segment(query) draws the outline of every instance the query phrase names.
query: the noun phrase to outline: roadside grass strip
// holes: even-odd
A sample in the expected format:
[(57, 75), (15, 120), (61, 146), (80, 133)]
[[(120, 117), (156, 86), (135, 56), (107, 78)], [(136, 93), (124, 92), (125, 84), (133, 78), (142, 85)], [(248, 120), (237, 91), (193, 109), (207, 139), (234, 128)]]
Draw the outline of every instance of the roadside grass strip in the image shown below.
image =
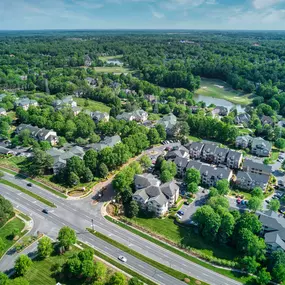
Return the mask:
[(13, 175), (16, 176), (16, 175), (44, 189), (62, 198), (66, 199), (68, 197), (62, 193), (59, 192), (42, 183), (27, 177), (25, 175), (21, 174), (20, 174), (9, 169), (4, 168), (0, 167), (1, 170), (8, 173)]
[(84, 243), (80, 242), (77, 243), (83, 248), (88, 248), (92, 250), (96, 256), (104, 260), (110, 264), (111, 264), (117, 268), (130, 275), (137, 278), (144, 283), (150, 285), (158, 285), (155, 282), (145, 277), (134, 271), (128, 267), (124, 266), (123, 264), (118, 262), (104, 254), (89, 246)]
[(8, 186), (18, 190), (28, 195), (45, 204), (50, 207), (56, 208), (56, 205), (53, 203), (32, 192), (13, 183), (9, 181), (5, 180), (1, 178), (0, 179), (0, 183), (1, 183)]
[(145, 256), (139, 253), (120, 243), (98, 232), (96, 232), (91, 229), (87, 228), (88, 231), (92, 234), (101, 239), (127, 253), (132, 255), (137, 258), (143, 261), (173, 277), (177, 279), (185, 282), (190, 285), (195, 284), (208, 285), (208, 284), (202, 281), (196, 279), (176, 270), (164, 265)]
[(248, 276), (247, 275), (217, 267), (214, 266), (201, 260), (190, 255), (168, 244), (150, 236), (150, 235), (144, 233), (124, 223), (114, 219), (112, 217), (105, 215), (104, 217), (110, 222), (111, 222), (147, 240), (159, 246), (180, 256), (188, 260), (204, 267), (227, 277), (243, 283), (247, 282), (247, 281), (252, 278)]

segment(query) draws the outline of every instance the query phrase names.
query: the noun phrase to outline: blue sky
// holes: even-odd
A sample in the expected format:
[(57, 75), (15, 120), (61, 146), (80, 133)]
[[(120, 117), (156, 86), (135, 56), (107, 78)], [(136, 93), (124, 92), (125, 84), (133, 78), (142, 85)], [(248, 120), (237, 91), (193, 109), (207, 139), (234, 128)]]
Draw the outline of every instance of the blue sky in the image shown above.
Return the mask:
[(0, 30), (22, 30), (29, 29), (33, 30), (42, 29), (244, 29), (269, 30), (274, 29), (285, 30), (285, 0), (0, 0)]

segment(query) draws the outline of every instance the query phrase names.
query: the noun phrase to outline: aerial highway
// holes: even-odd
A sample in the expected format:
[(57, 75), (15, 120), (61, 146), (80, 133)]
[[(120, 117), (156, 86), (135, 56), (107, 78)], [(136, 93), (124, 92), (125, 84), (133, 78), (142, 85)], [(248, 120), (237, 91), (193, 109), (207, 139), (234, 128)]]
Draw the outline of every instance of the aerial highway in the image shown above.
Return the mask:
[[(60, 198), (47, 191), (35, 185), (27, 188), (26, 181), (9, 174), (5, 174), (4, 179), (8, 180), (38, 194), (43, 197), (54, 203), (57, 207), (48, 214), (42, 213), (43, 208), (47, 208), (45, 205), (31, 197), (26, 195), (19, 191), (4, 185), (0, 185), (1, 194), (8, 199), (17, 207), (28, 215), (40, 217), (41, 221), (39, 229), (48, 236), (55, 237), (55, 233), (62, 227), (66, 225), (77, 231), (78, 239), (92, 246), (96, 249), (114, 258), (122, 254), (127, 257), (128, 261), (126, 265), (149, 278), (160, 284), (170, 285), (177, 284), (186, 284), (178, 280), (126, 253), (125, 253), (91, 234), (86, 231), (87, 227), (92, 228), (91, 222), (93, 219), (93, 225), (95, 230), (102, 233), (144, 255), (167, 266), (213, 285), (236, 285), (240, 283), (210, 270), (190, 261), (160, 247), (155, 244), (140, 237), (109, 222), (102, 216), (101, 212), (102, 202), (95, 205), (92, 202), (92, 197), (78, 200), (68, 200)], [(52, 223), (52, 226), (45, 226), (45, 223)]]

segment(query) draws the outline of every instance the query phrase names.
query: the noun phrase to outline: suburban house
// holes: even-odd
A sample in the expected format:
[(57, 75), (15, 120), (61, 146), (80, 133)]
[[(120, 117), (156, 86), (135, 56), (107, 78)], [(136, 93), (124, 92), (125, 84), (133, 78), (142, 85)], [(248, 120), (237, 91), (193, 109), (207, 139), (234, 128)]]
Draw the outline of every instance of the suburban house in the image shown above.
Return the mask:
[(218, 146), (216, 145), (218, 144), (212, 143), (205, 143), (205, 145), (202, 152), (202, 156), (201, 159), (203, 159), (205, 161), (210, 162), (210, 163), (215, 161), (215, 152)]
[(165, 129), (167, 133), (167, 134), (172, 135), (173, 133), (174, 127), (176, 126), (177, 122), (177, 117), (171, 113), (171, 114), (165, 116), (159, 120), (157, 124), (161, 124)]
[(266, 243), (268, 247), (268, 251), (271, 251), (279, 249), (285, 250), (284, 246), (285, 238), (285, 220), (284, 218), (279, 216), (279, 214), (272, 211), (268, 211), (264, 213), (258, 213), (259, 220), (262, 224), (263, 227), (262, 230), (265, 239), (265, 243)]
[(95, 79), (91, 77), (88, 77), (84, 80), (86, 80), (89, 86), (93, 87), (93, 88), (97, 86), (97, 79)]
[(116, 144), (121, 142), (121, 139), (119, 135), (115, 135), (111, 137), (106, 136), (101, 142), (97, 143), (90, 144), (86, 146), (87, 149), (91, 149), (92, 148), (96, 150), (97, 151), (99, 151), (107, 147), (114, 147)]
[(188, 146), (189, 152), (190, 157), (194, 159), (199, 159), (201, 157), (202, 151), (204, 147), (205, 144), (200, 142), (193, 142), (192, 144)]
[(92, 61), (89, 55), (85, 55), (84, 60), (84, 65), (88, 67), (91, 66), (92, 62)]
[(25, 98), (21, 98), (16, 100), (14, 104), (15, 104), (16, 107), (21, 107), (25, 110), (27, 111), (28, 110), (30, 106), (34, 106), (36, 107), (38, 106), (38, 102), (36, 100), (32, 100), (26, 97)]
[(101, 121), (108, 122), (110, 117), (108, 113), (104, 112), (97, 111), (93, 112), (88, 110), (85, 110), (85, 113), (89, 115), (95, 122), (96, 123), (100, 122)]
[(66, 166), (67, 160), (75, 156), (77, 156), (81, 158), (83, 158), (85, 152), (84, 152), (83, 148), (79, 147), (80, 146), (75, 146), (73, 147), (65, 149), (63, 147), (62, 149), (52, 148), (46, 151), (46, 153), (52, 156), (54, 160), (53, 167), (52, 166), (54, 175), (55, 174), (58, 174), (60, 170)]
[(222, 179), (226, 179), (228, 181), (232, 180), (231, 179), (233, 174), (232, 170), (231, 170), (226, 167), (215, 167), (208, 165), (202, 163), (197, 161), (189, 161), (186, 168), (188, 169), (192, 168), (196, 169), (200, 172), (201, 176), (201, 183), (210, 187), (215, 186), (217, 181)]
[(178, 185), (176, 185), (174, 181), (169, 182), (161, 185), (161, 181), (156, 178), (151, 174), (143, 174), (141, 175), (135, 175), (134, 182), (136, 191), (133, 195), (133, 199), (137, 202), (142, 209), (145, 209), (151, 212), (154, 212), (156, 216), (161, 216), (165, 215), (169, 208), (175, 204), (179, 196), (179, 189)]
[(156, 101), (156, 96), (155, 96), (151, 94), (148, 94), (144, 95), (144, 97), (147, 101), (151, 103), (155, 103)]
[(242, 125), (243, 125), (247, 126), (249, 123), (251, 119), (251, 116), (249, 114), (245, 113), (240, 113), (242, 114), (238, 114), (235, 118), (234, 120), (235, 124)]
[(222, 106), (217, 106), (217, 108), (216, 106), (212, 112), (213, 115), (216, 116), (227, 116), (228, 112), (228, 109), (226, 107)]
[(251, 143), (253, 139), (252, 137), (248, 135), (243, 135), (245, 136), (238, 136), (236, 139), (236, 140), (235, 144), (237, 148), (241, 148), (244, 149), (250, 147)]
[(77, 107), (73, 107), (71, 108), (74, 115), (75, 116), (76, 116), (80, 113), (82, 109), (81, 108), (76, 106)]
[(4, 108), (0, 108), (0, 115), (5, 116), (7, 115), (7, 113), (5, 109)]
[(50, 145), (56, 145), (58, 141), (58, 137), (56, 132), (52, 130), (48, 130), (44, 128), (39, 128), (36, 126), (34, 126), (26, 124), (21, 124), (17, 127), (16, 132), (18, 134), (24, 130), (28, 130), (30, 133), (31, 137), (37, 140), (42, 141), (48, 141), (52, 144)]
[[(282, 127), (283, 128), (285, 127), (285, 121), (284, 120), (279, 121), (278, 124), (277, 123), (278, 127)], [(1, 101), (1, 97), (0, 97), (0, 101)], [(1, 95), (0, 95), (1, 96)]]
[(259, 163), (254, 161), (250, 159), (245, 159), (243, 163), (243, 171), (248, 172), (259, 174), (262, 174), (270, 176), (272, 172), (272, 166), (263, 164), (264, 163)]
[(54, 108), (57, 110), (59, 110), (63, 108), (64, 107), (68, 106), (72, 108), (77, 107), (77, 103), (74, 101), (72, 96), (68, 96), (64, 98), (60, 100), (60, 99), (55, 100), (53, 103)]
[(260, 138), (254, 138), (252, 139), (251, 148), (251, 153), (253, 153), (255, 155), (264, 157), (265, 156), (269, 156), (272, 148), (272, 144), (269, 142), (259, 137)]
[(243, 154), (240, 152), (232, 150), (229, 150), (226, 161), (226, 164), (229, 168), (234, 169), (239, 169), (241, 166), (243, 158)]
[(269, 116), (267, 116), (263, 115), (260, 120), (261, 120), (261, 122), (263, 126), (267, 124), (273, 126), (274, 124), (274, 123), (273, 119)]
[(136, 110), (132, 112), (125, 112), (121, 114), (117, 115), (116, 119), (119, 120), (131, 121), (144, 122), (146, 121), (148, 117), (148, 113), (146, 111), (142, 110)]
[(252, 173), (250, 172), (238, 171), (237, 175), (236, 176), (236, 180), (235, 182), (238, 187), (242, 189), (251, 190), (255, 188), (255, 187), (259, 187), (265, 190), (268, 184), (270, 176), (269, 175)]

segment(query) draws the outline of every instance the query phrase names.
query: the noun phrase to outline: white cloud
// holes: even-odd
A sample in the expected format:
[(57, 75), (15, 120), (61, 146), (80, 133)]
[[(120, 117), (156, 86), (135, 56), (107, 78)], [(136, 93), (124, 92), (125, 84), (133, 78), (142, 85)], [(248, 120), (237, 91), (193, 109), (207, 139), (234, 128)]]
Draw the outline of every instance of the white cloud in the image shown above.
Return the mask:
[(280, 3), (284, 1), (285, 0), (252, 0), (252, 2), (253, 6), (257, 9), (261, 9), (273, 6)]
[(151, 10), (152, 16), (158, 19), (160, 19), (164, 18), (165, 15), (161, 13), (154, 10), (153, 9), (152, 7)]

